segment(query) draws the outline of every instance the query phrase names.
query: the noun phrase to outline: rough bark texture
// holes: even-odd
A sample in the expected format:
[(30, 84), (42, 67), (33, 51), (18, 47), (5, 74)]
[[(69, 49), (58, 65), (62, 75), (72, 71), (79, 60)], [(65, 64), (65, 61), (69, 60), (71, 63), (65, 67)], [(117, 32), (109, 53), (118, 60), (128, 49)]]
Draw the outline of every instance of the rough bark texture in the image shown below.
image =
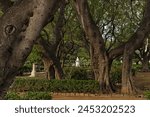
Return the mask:
[(127, 48), (132, 46), (126, 46), (125, 50), (124, 51), (123, 59), (122, 74), (122, 87), (121, 92), (124, 94), (133, 94), (134, 90), (135, 90), (133, 85), (132, 82), (133, 84), (132, 79), (132, 73), (131, 69), (132, 65), (132, 61), (133, 53)]
[(109, 60), (106, 51), (104, 44), (105, 45), (101, 34), (98, 27), (96, 25), (92, 18), (91, 14), (90, 14), (88, 5), (87, 0), (74, 0), (75, 5), (78, 15), (79, 18), (86, 35), (89, 39), (90, 42), (91, 58), (92, 65), (95, 77), (96, 80), (99, 81), (101, 90), (101, 93), (108, 93), (112, 92), (110, 85), (109, 78)]
[(51, 79), (55, 79), (55, 73), (54, 66), (52, 60), (49, 60), (48, 57), (45, 57), (43, 56), (44, 70), (46, 73), (46, 79), (51, 80)]
[(47, 23), (50, 16), (53, 15), (57, 7), (56, 7), (60, 1), (58, 0), (30, 0), (22, 0), (19, 4), (15, 5), (10, 8), (6, 12), (0, 19), (0, 69), (0, 97), (4, 97), (3, 96), (13, 80), (18, 70), (24, 63), (27, 57), (31, 51), (32, 47), (43, 27)]
[(149, 71), (149, 55), (145, 54), (143, 57), (142, 64), (142, 71), (147, 72)]

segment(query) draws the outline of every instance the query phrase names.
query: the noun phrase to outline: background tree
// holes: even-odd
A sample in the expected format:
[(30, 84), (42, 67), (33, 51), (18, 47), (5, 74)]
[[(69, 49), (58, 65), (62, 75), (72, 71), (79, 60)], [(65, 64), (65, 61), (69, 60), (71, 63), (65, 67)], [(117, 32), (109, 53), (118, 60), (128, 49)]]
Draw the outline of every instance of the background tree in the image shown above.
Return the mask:
[(144, 43), (142, 48), (141, 48), (136, 51), (135, 52), (135, 57), (139, 60), (138, 63), (141, 62), (142, 66), (141, 71), (147, 72), (148, 70), (149, 72), (149, 67), (150, 53), (150, 49), (149, 40), (148, 37), (145, 41), (145, 43)]
[[(102, 92), (111, 92), (110, 84), (109, 80), (109, 76), (110, 66), (113, 59), (121, 55), (123, 52), (126, 46), (127, 45), (133, 41), (136, 41), (136, 38), (133, 36), (131, 35), (136, 35), (136, 33), (134, 33), (135, 29), (132, 25), (132, 30), (134, 29), (133, 33), (131, 33), (127, 36), (130, 38), (129, 41), (125, 42), (120, 46), (120, 43), (119, 46), (120, 47), (114, 48), (110, 51), (106, 51), (106, 48), (104, 39), (110, 40), (108, 37), (108, 39), (105, 37), (109, 36), (109, 33), (104, 36), (100, 33), (99, 29), (92, 17), (90, 13), (90, 8), (89, 10), (88, 4), (86, 0), (82, 1), (75, 1), (75, 4), (78, 14), (80, 20), (83, 28), (86, 34), (86, 35), (90, 41), (91, 51), (91, 56), (92, 64), (95, 75), (96, 81), (97, 79), (100, 83), (101, 88), (102, 86)], [(119, 32), (117, 27), (116, 29), (114, 24), (111, 29), (109, 32), (114, 30), (115, 32)], [(124, 84), (124, 80), (122, 80), (123, 85), (122, 86), (122, 90), (124, 86), (126, 84), (128, 84), (127, 82)], [(107, 25), (106, 27), (104, 27), (107, 29), (103, 32), (106, 33), (108, 27), (108, 29), (110, 29)], [(141, 46), (141, 43), (138, 43), (139, 45), (138, 47), (135, 43), (136, 47), (134, 48), (139, 48), (139, 46)], [(137, 24), (134, 22), (136, 27), (138, 28)], [(123, 71), (123, 75), (125, 73), (124, 69)], [(111, 3), (115, 2), (113, 1), (109, 2)], [(114, 21), (114, 20), (109, 21), (111, 22)], [(115, 40), (112, 38), (115, 38), (111, 36), (112, 39)], [(132, 14), (129, 14), (130, 17)], [(148, 23), (148, 20), (145, 21)], [(127, 25), (125, 24), (123, 23), (123, 25)], [(123, 65), (127, 65), (129, 64), (125, 64)], [(137, 5), (135, 4), (134, 4), (135, 6)], [(134, 7), (132, 6), (131, 6), (132, 8)], [(111, 11), (113, 11), (112, 8)], [(128, 40), (128, 39), (129, 38), (125, 39)], [(125, 78), (124, 78), (122, 79), (127, 79)], [(108, 24), (110, 25), (109, 22)], [(134, 37), (132, 38), (129, 37)], [(129, 4), (128, 6), (130, 6)], [(113, 19), (112, 17), (111, 19)], [(128, 18), (130, 19), (132, 18)], [(115, 21), (117, 21), (116, 19)], [(115, 23), (111, 23), (113, 24)], [(146, 33), (145, 31), (144, 33)], [(115, 36), (114, 34), (113, 36)], [(142, 22), (141, 23), (142, 25)], [(94, 64), (95, 63), (97, 64)]]

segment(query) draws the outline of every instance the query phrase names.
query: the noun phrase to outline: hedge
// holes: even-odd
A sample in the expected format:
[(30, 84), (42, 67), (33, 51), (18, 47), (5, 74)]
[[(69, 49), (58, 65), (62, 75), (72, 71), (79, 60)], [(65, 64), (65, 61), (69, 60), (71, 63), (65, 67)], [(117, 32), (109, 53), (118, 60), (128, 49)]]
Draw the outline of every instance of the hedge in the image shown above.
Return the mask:
[(52, 98), (50, 94), (46, 92), (26, 92), (22, 93), (12, 92), (7, 92), (6, 96), (3, 98), (6, 100), (51, 100)]
[(38, 79), (21, 78), (17, 78), (14, 82), (10, 89), (10, 91), (19, 92), (23, 92), (28, 91), (37, 92), (41, 91), (42, 92), (50, 92), (67, 93), (98, 93), (100, 89), (99, 84), (97, 81), (91, 80), (54, 80)]

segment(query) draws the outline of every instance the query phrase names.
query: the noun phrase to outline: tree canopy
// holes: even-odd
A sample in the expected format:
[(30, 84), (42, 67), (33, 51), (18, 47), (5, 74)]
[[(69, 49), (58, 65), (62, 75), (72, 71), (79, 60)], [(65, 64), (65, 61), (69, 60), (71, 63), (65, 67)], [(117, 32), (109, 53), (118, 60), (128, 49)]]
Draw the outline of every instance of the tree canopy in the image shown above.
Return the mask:
[[(0, 0), (0, 70), (0, 94), (2, 97), (13, 81), (19, 69), (28, 61), (32, 63), (36, 62), (43, 61), (47, 79), (65, 79), (65, 65), (73, 66), (73, 63), (77, 57), (81, 58), (81, 61), (87, 63), (90, 70), (93, 75), (93, 79), (98, 81), (100, 86), (100, 93), (112, 93), (116, 91), (112, 84), (111, 71), (113, 68), (114, 63), (118, 62), (122, 67), (120, 70), (123, 76), (120, 76), (121, 88), (121, 93), (128, 94), (135, 93), (136, 89), (133, 84), (132, 69), (132, 63), (137, 57), (143, 64), (143, 66), (148, 66), (143, 69), (148, 69), (149, 53), (149, 43), (145, 40), (149, 39), (150, 27), (150, 0), (125, 0), (123, 1), (117, 0), (52, 0), (31, 0)], [(138, 49), (141, 53), (141, 58), (137, 52)], [(142, 51), (147, 47), (146, 51)], [(148, 62), (143, 62), (144, 59)], [(119, 61), (122, 60), (122, 63)]]

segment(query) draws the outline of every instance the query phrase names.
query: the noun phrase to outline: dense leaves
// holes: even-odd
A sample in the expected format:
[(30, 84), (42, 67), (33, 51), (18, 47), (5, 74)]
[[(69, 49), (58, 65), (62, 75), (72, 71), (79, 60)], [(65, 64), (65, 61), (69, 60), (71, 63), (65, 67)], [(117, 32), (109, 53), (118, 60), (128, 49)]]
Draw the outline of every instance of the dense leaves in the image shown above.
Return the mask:
[(7, 92), (7, 93), (4, 99), (7, 100), (51, 100), (52, 98), (50, 94), (51, 93), (45, 92), (26, 92), (22, 93), (12, 92)]
[(17, 78), (13, 84), (10, 90), (12, 91), (19, 92), (24, 92), (28, 91), (37, 92), (41, 91), (44, 92), (52, 92), (69, 93), (98, 93), (99, 91), (99, 83), (93, 80), (50, 80), (52, 81), (41, 79), (32, 79), (26, 78), (28, 79), (24, 78)]

